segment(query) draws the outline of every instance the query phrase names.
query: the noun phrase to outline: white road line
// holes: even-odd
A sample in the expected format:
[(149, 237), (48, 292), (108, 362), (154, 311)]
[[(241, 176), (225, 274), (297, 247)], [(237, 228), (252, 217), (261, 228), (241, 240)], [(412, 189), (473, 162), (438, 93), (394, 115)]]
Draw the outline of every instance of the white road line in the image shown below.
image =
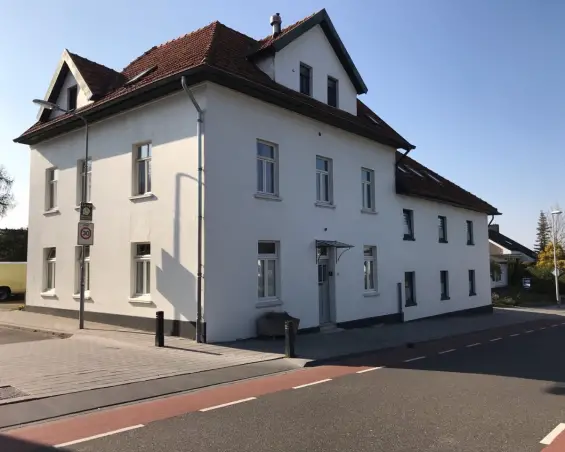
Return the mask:
[(551, 327), (557, 327), (560, 325), (556, 324), (552, 324), (554, 325), (551, 325)]
[(475, 347), (476, 346), (481, 345), (481, 343), (476, 343), (472, 344), (466, 345), (467, 348)]
[(448, 349), (450, 350), (446, 350), (438, 352), (438, 354), (443, 354), (450, 353), (457, 350), (455, 349)]
[(293, 389), (298, 389), (310, 386), (315, 385), (326, 382), (333, 380), (331, 379), (324, 379), (322, 380), (321, 380), (305, 384), (293, 387)]
[(424, 359), (427, 357), (425, 356), (420, 356), (418, 357), (417, 357), (405, 360), (403, 361), (406, 363), (418, 360)]
[(513, 333), (515, 334), (511, 334), (510, 337), (515, 337), (520, 335), (520, 333)]
[(565, 325), (565, 322), (562, 322), (561, 325)]
[(202, 412), (205, 412), (233, 405), (243, 403), (249, 401), (255, 400), (257, 398), (255, 397), (251, 397), (243, 399), (242, 399), (231, 402), (226, 403), (201, 409), (198, 411)]
[(502, 340), (502, 337), (500, 337), (496, 338), (490, 339), (490, 342), (494, 342), (497, 341)]
[(526, 334), (534, 332), (534, 330), (528, 330), (524, 332), (526, 333)]
[(542, 330), (545, 330), (547, 328), (545, 327), (542, 327), (538, 329)]
[(358, 374), (360, 374), (376, 370), (382, 369), (384, 366), (380, 367), (376, 367), (364, 369), (356, 372)]
[(60, 448), (80, 443), (96, 439), (131, 430), (140, 428), (145, 426), (142, 424), (136, 425), (120, 429), (92, 436), (76, 440), (60, 444), (53, 446), (56, 448)]
[(540, 441), (540, 443), (546, 445), (550, 445), (557, 436), (565, 430), (565, 423), (560, 423), (545, 437)]

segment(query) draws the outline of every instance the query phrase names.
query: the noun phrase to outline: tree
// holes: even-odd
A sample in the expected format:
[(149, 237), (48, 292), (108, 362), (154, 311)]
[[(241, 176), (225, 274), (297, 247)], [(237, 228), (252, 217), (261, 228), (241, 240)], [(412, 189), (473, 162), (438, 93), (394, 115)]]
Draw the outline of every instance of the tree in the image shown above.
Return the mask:
[(13, 179), (9, 175), (4, 166), (0, 165), (0, 218), (5, 217), (8, 212), (14, 205), (14, 199), (12, 191)]
[(28, 232), (27, 228), (22, 228), (18, 229), (0, 229), (0, 262), (25, 262), (27, 259), (27, 248)]
[[(553, 243), (550, 242), (538, 255), (536, 264), (536, 268), (545, 269), (553, 269), (554, 265)], [(562, 245), (558, 242), (556, 250), (556, 254), (558, 267), (561, 271), (565, 270), (565, 251)]]
[(538, 221), (537, 229), (536, 234), (536, 239), (534, 247), (536, 254), (538, 254), (545, 249), (552, 239), (551, 240), (550, 226), (549, 226), (546, 214), (542, 211), (540, 211), (540, 215)]

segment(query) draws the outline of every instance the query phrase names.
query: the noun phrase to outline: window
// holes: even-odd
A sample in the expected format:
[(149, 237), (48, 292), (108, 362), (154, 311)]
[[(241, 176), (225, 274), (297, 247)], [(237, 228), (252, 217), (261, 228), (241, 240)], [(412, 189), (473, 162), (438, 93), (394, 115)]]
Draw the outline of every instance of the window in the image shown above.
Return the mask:
[(332, 204), (332, 163), (330, 159), (317, 156), (316, 159), (316, 198), (319, 203)]
[(86, 180), (86, 195), (84, 199), (87, 203), (91, 201), (91, 182), (92, 164), (92, 160), (89, 158), (87, 163), (85, 167), (85, 160), (80, 160), (78, 164), (78, 169), (79, 177), (77, 182), (78, 186), (77, 192), (78, 194), (77, 205), (83, 200), (83, 194)]
[(404, 234), (404, 240), (414, 240), (413, 214), (413, 211), (408, 209), (403, 209)]
[(502, 273), (500, 265), (498, 265), (494, 268), (493, 269), (491, 265), (491, 280), (494, 282), (498, 282), (502, 281)]
[(313, 95), (312, 94), (312, 68), (303, 63), (300, 63), (300, 92), (309, 96)]
[(137, 296), (150, 295), (150, 276), (151, 254), (151, 248), (149, 243), (141, 243), (135, 245), (135, 254), (134, 258), (135, 272), (135, 278), (134, 295)]
[(467, 227), (467, 245), (474, 245), (474, 239), (473, 222), (469, 220), (468, 219), (466, 223)]
[(441, 300), (448, 300), (449, 298), (449, 280), (448, 271), (440, 271), (441, 296)]
[(336, 107), (338, 106), (338, 82), (337, 80), (333, 78), (328, 76), (327, 87), (327, 102), (329, 106)]
[(257, 141), (257, 192), (263, 194), (275, 196), (278, 194), (277, 167), (277, 161), (278, 153), (275, 145), (260, 141)]
[(447, 220), (445, 216), (438, 216), (439, 224), (439, 242), (442, 243), (447, 243)]
[(151, 142), (136, 146), (135, 165), (135, 174), (136, 182), (135, 195), (141, 195), (151, 193), (151, 169), (152, 147)]
[(364, 246), (364, 290), (367, 292), (373, 291), (377, 291), (376, 263), (376, 247), (372, 246)]
[(84, 261), (85, 269), (85, 292), (90, 290), (90, 246), (77, 246), (75, 256), (76, 254), (76, 273), (75, 292), (76, 294), (80, 293), (81, 263), (83, 248), (85, 252), (85, 263)]
[(415, 287), (415, 272), (405, 272), (405, 306), (409, 307), (410, 306), (414, 306), (418, 303), (416, 302)]
[(51, 291), (55, 291), (56, 271), (56, 248), (46, 248), (45, 251), (45, 292)]
[(469, 288), (469, 296), (475, 296), (476, 294), (475, 275), (475, 270), (468, 270)]
[(67, 90), (67, 109), (68, 111), (72, 111), (76, 109), (77, 107), (78, 88), (77, 85), (76, 85), (69, 87)]
[(374, 171), (368, 169), (362, 168), (361, 172), (362, 174), (362, 204), (363, 210), (374, 211)]
[(57, 187), (59, 171), (57, 168), (51, 168), (47, 170), (47, 199), (46, 206), (47, 210), (56, 209), (58, 200), (57, 197)]
[(276, 298), (278, 285), (277, 283), (278, 273), (278, 242), (258, 242), (258, 299)]

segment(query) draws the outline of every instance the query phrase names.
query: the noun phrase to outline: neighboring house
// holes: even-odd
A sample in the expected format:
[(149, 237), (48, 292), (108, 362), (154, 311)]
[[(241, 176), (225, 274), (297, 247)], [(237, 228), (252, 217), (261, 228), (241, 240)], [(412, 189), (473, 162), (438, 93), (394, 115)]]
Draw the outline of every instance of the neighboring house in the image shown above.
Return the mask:
[(508, 264), (513, 261), (516, 262), (530, 263), (535, 262), (536, 258), (535, 252), (504, 235), (500, 233), (498, 224), (489, 225), (489, 247), (491, 259), (498, 264), (498, 269), (491, 271), (491, 288), (506, 287), (508, 284)]
[[(75, 246), (82, 177), (88, 180), (88, 197), (94, 203), (95, 241), (85, 258), (88, 272), (86, 318), (152, 330), (156, 311), (164, 310), (168, 332), (194, 337), (199, 279), (207, 341), (222, 341), (255, 336), (255, 319), (266, 312), (279, 309), (301, 319), (300, 328), (313, 329), (326, 324), (348, 327), (390, 320), (410, 320), (454, 312), (492, 309), (490, 300), (487, 214), (499, 214), (495, 208), (405, 155), (414, 147), (356, 97), (368, 90), (324, 9), (280, 32), (277, 15), (273, 17), (273, 34), (258, 41), (217, 22), (149, 50), (119, 73), (65, 50), (45, 99), (81, 114), (91, 123), (89, 145), (92, 159), (83, 175), (83, 123), (69, 114), (56, 114), (42, 108), (37, 123), (14, 141), (31, 146), (30, 202), (27, 309), (76, 317), (80, 250)], [(203, 112), (203, 279), (198, 276), (198, 214), (197, 113), (181, 84), (183, 74)]]

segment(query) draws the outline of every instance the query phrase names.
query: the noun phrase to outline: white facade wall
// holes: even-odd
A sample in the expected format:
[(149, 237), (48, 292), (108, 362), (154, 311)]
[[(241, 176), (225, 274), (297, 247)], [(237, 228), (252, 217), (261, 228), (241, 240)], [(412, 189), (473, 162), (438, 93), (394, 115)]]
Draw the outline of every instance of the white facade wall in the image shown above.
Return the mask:
[(320, 26), (318, 25), (310, 30), (275, 54), (274, 61), (270, 58), (259, 64), (259, 67), (277, 82), (296, 91), (299, 91), (300, 62), (312, 67), (312, 97), (327, 104), (327, 80), (329, 75), (338, 80), (338, 108), (355, 115), (357, 114), (357, 93), (348, 75), (337, 57)]
[[(196, 117), (194, 109), (185, 94), (180, 93), (91, 125), (89, 145), (92, 161), (92, 201), (94, 205), (94, 245), (91, 249), (91, 270), (90, 297), (85, 310), (90, 311), (154, 318), (156, 310), (164, 310), (166, 319), (195, 319), (197, 190)], [(77, 203), (77, 164), (84, 156), (84, 130), (78, 130), (32, 147), (31, 157), (27, 299), (27, 305), (66, 309), (78, 309), (78, 300), (74, 297), (76, 272), (75, 250), (78, 218)], [(151, 296), (147, 299), (132, 299), (133, 290), (132, 245), (136, 242), (151, 242)], [(152, 142), (152, 187), (154, 196), (133, 199), (133, 151), (137, 143)], [(47, 247), (57, 247), (55, 296), (43, 296), (45, 273), (43, 250)], [(45, 214), (46, 170), (51, 167), (59, 167), (58, 196), (58, 211)], [(205, 108), (206, 100), (202, 88), (198, 93), (198, 99)]]
[[(255, 335), (255, 319), (267, 310), (284, 310), (301, 319), (301, 328), (319, 326), (317, 270), (315, 251), (315, 239), (335, 240), (353, 245), (352, 249), (344, 253), (336, 265), (334, 283), (334, 321), (341, 322), (398, 313), (397, 283), (404, 283), (404, 271), (416, 271), (417, 306), (405, 310), (407, 320), (490, 304), (487, 219), (486, 215), (431, 202), (396, 195), (394, 177), (395, 150), (391, 148), (212, 84), (207, 93), (206, 127), (207, 131), (205, 164), (206, 182), (205, 314), (209, 341), (249, 337)], [(280, 241), (280, 306), (262, 306), (257, 299), (257, 244), (259, 240)], [(280, 201), (256, 199), (256, 144), (257, 138), (278, 144)], [(334, 195), (335, 209), (316, 207), (315, 168), (316, 154), (333, 159)], [(363, 287), (363, 245), (377, 246), (379, 296), (365, 297)], [(375, 170), (377, 215), (361, 213), (361, 166)], [(402, 208), (414, 209), (416, 242), (402, 241)], [(450, 270), (450, 301), (440, 301), (440, 270)], [(448, 216), (449, 244), (438, 244), (438, 215)], [(468, 296), (468, 269), (476, 269), (477, 296)], [(475, 246), (466, 246), (466, 220), (474, 220)]]
[[(77, 108), (80, 108), (92, 102), (87, 99), (87, 98), (83, 90), (81, 89), (72, 73), (69, 70), (63, 83), (61, 89), (60, 93), (55, 103), (62, 108), (66, 110), (68, 106), (68, 88), (77, 85), (78, 86), (77, 95)], [(64, 113), (58, 110), (50, 111), (51, 118), (59, 116)]]

